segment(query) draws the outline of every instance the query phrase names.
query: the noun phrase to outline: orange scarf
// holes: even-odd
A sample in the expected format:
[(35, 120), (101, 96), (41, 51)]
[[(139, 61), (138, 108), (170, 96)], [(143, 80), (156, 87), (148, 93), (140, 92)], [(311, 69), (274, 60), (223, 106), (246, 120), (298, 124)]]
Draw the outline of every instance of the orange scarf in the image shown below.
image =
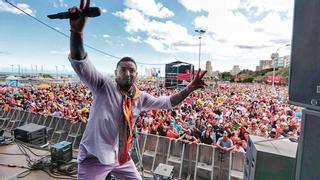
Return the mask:
[(124, 119), (122, 123), (120, 124), (119, 141), (119, 153), (118, 160), (120, 165), (124, 164), (125, 163), (130, 160), (129, 152), (131, 147), (132, 142), (133, 128), (133, 118), (132, 107), (132, 103), (139, 99), (140, 95), (140, 91), (135, 85), (133, 90), (134, 94), (132, 98), (128, 93), (124, 91), (119, 88), (120, 91), (123, 96), (123, 107)]

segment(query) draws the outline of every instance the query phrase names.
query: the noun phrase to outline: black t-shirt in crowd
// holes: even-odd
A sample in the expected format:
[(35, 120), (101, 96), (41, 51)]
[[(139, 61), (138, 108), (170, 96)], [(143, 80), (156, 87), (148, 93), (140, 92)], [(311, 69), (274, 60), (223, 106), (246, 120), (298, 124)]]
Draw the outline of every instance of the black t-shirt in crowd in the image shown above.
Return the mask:
[(210, 136), (210, 134), (207, 136), (205, 132), (203, 136), (202, 135), (200, 139), (202, 143), (210, 145), (214, 142), (213, 141)]
[(218, 138), (222, 137), (224, 129), (224, 128), (219, 127), (218, 125), (213, 125), (214, 132), (216, 133), (216, 139), (220, 139)]
[(160, 125), (157, 130), (158, 130), (159, 135), (162, 136), (166, 136), (166, 133), (162, 125)]
[(196, 137), (198, 140), (200, 138), (202, 133), (198, 130), (193, 130), (192, 135)]

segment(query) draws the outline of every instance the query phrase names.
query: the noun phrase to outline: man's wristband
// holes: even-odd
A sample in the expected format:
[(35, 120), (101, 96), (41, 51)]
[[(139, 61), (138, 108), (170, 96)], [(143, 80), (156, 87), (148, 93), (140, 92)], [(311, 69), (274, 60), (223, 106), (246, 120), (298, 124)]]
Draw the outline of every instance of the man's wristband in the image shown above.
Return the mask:
[(78, 32), (71, 29), (70, 28), (70, 32), (73, 33), (82, 35), (84, 33), (82, 32)]

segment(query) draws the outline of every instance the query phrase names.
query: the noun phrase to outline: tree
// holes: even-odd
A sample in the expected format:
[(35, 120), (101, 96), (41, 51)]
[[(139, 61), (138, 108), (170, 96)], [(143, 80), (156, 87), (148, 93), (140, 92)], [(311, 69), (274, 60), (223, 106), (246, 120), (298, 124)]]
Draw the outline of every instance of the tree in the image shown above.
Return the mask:
[(233, 79), (233, 77), (231, 73), (229, 72), (222, 72), (221, 75), (221, 79), (224, 81), (231, 81), (229, 80)]
[(252, 83), (254, 79), (253, 77), (249, 76), (247, 77), (242, 81), (248, 83)]
[(43, 74), (42, 77), (45, 78), (54, 78), (49, 74)]

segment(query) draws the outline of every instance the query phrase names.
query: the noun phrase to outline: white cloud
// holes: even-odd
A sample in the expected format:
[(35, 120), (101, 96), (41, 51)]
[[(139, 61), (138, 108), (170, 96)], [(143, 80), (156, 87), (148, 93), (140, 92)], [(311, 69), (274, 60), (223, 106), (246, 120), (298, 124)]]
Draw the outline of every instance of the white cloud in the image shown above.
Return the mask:
[(107, 34), (103, 34), (103, 36), (102, 34), (103, 38), (107, 38), (111, 37)]
[(137, 43), (142, 43), (142, 40), (140, 36), (134, 37), (131, 36), (127, 38), (129, 41)]
[(145, 40), (144, 41), (144, 42), (152, 46), (156, 51), (161, 52), (172, 52), (172, 50), (169, 50), (171, 49), (167, 46), (165, 45), (167, 44), (163, 43), (163, 40), (157, 39), (155, 38), (149, 37)]
[(143, 13), (144, 15), (149, 16), (161, 18), (165, 18), (169, 17), (174, 16), (174, 13), (167, 8), (162, 5), (164, 4), (158, 3), (157, 3), (153, 0), (142, 0), (144, 1), (138, 0), (126, 0), (125, 3), (125, 5), (129, 8), (135, 9)]
[(142, 41), (152, 46), (156, 51), (163, 52), (197, 52), (198, 48), (197, 49), (198, 44), (197, 37), (188, 34), (188, 30), (184, 27), (171, 21), (167, 21), (161, 22), (162, 21), (153, 20), (146, 16), (145, 16), (140, 12), (136, 10), (127, 8), (123, 12), (119, 12), (113, 13), (117, 16), (126, 20), (127, 25), (125, 26), (126, 31), (132, 34), (141, 32), (147, 35), (148, 37)]
[[(194, 12), (206, 11), (207, 16), (202, 15), (195, 18), (194, 22), (195, 28), (202, 28), (207, 30), (208, 34), (213, 34), (212, 39), (204, 38), (202, 39), (208, 44), (202, 48), (204, 52), (211, 53), (215, 57), (220, 58), (229, 54), (234, 54), (239, 61), (241, 60), (248, 62), (253, 59), (257, 60), (262, 59), (269, 58), (271, 53), (275, 51), (279, 47), (285, 44), (290, 43), (292, 34), (293, 1), (289, 0), (272, 0), (264, 1), (252, 0), (245, 2), (241, 2), (238, 0), (229, 0), (221, 1), (217, 0), (208, 2), (195, 0), (180, 0), (179, 2), (187, 9)], [(254, 17), (248, 17), (248, 14), (241, 13), (239, 9), (244, 9)], [(214, 44), (212, 41), (218, 40), (217, 39), (223, 40), (223, 42)], [(286, 18), (282, 18), (278, 13), (286, 13)], [(256, 20), (251, 23), (250, 18)], [(247, 46), (253, 48), (242, 48)], [(225, 58), (226, 60), (230, 60), (230, 58)]]
[(65, 0), (58, 0), (61, 7), (68, 7), (68, 5), (63, 1)]
[(102, 13), (106, 13), (107, 11), (107, 10), (103, 8), (101, 9)]
[(54, 0), (52, 3), (52, 5), (56, 8), (62, 7), (66, 8), (71, 7), (69, 5), (64, 2), (64, 0)]
[(209, 10), (214, 4), (212, 0), (177, 0), (188, 10), (194, 12), (209, 11)]
[[(23, 12), (15, 8), (9, 4), (3, 1), (0, 1), (0, 12), (7, 12), (15, 14), (23, 14)], [(29, 5), (24, 3), (18, 3), (14, 5), (16, 6), (24, 11), (29, 14), (35, 16), (35, 11), (33, 11)]]
[[(128, 8), (113, 14), (125, 20), (126, 22), (125, 30), (131, 34), (141, 33), (147, 36), (143, 41), (151, 46), (157, 51), (165, 53), (183, 52), (192, 53), (198, 53), (198, 37), (193, 29), (203, 29), (207, 31), (202, 38), (202, 52), (207, 54), (211, 59), (217, 59), (220, 61), (226, 61), (230, 62), (254, 69), (258, 63), (254, 63), (261, 59), (269, 59), (272, 52), (276, 51), (277, 48), (285, 44), (290, 43), (292, 34), (293, 10), (293, 0), (269, 0), (267, 1), (249, 0), (245, 2), (238, 0), (177, 0), (189, 11), (198, 13), (193, 22), (194, 28), (190, 30), (185, 27), (170, 20), (163, 20), (154, 19), (155, 16), (150, 14), (146, 7), (149, 2), (156, 3), (153, 1), (149, 1), (144, 5), (145, 1), (131, 0), (127, 0), (125, 4)], [(230, 63), (230, 70), (232, 66)]]
[(119, 11), (115, 13), (113, 13), (114, 15), (126, 20), (127, 21), (126, 28), (125, 26), (126, 31), (131, 32), (135, 32), (141, 29), (142, 26), (143, 28), (146, 24), (143, 23), (147, 23), (145, 18), (139, 11), (132, 9), (130, 9), (126, 8), (123, 12)]

